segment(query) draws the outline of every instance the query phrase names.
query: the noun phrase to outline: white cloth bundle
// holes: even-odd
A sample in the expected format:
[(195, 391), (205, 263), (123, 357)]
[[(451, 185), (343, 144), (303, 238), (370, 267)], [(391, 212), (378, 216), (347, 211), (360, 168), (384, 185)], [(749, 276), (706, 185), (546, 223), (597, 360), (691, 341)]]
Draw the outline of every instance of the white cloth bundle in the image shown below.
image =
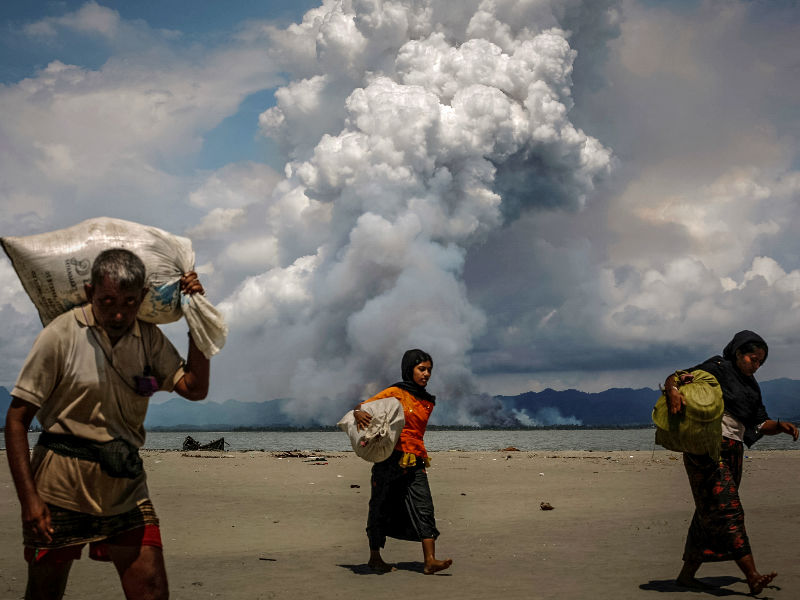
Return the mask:
[(380, 462), (387, 459), (392, 453), (405, 424), (403, 408), (399, 400), (394, 397), (387, 397), (362, 404), (361, 409), (371, 415), (371, 420), (367, 428), (359, 430), (352, 410), (345, 414), (337, 424), (339, 428), (347, 433), (350, 439), (353, 449), (358, 456), (370, 462)]
[(2, 237), (0, 241), (24, 287), (37, 309), (43, 325), (47, 325), (52, 319), (75, 306), (86, 302), (84, 284), (89, 282), (91, 266), (94, 260), (102, 251), (112, 248), (124, 248), (133, 252), (142, 260), (146, 267), (148, 292), (137, 316), (144, 321), (160, 324), (176, 321), (184, 315), (196, 344), (208, 359), (218, 352), (224, 345), (227, 334), (227, 327), (221, 314), (205, 297), (198, 294), (180, 297), (180, 278), (184, 273), (194, 270), (194, 254), (190, 239), (171, 234), (158, 228), (113, 218), (102, 217), (87, 220), (68, 228), (46, 233), (22, 237)]

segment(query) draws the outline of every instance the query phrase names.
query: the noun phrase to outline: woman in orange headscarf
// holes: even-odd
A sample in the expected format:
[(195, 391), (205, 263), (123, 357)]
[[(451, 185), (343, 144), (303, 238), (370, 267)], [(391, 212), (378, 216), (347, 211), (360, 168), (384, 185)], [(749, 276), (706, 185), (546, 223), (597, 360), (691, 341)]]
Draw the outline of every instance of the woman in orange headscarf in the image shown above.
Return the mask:
[[(426, 387), (432, 371), (432, 357), (420, 349), (406, 351), (402, 360), (402, 380), (364, 402), (390, 397), (396, 397), (403, 406), (405, 423), (393, 453), (389, 458), (373, 466), (367, 530), (370, 549), (369, 567), (378, 572), (392, 571), (395, 567), (383, 561), (380, 551), (385, 545), (386, 537), (421, 542), (424, 556), (424, 574), (431, 574), (448, 568), (452, 563), (451, 559), (437, 560), (435, 556), (435, 541), (439, 534), (435, 524), (434, 509), (426, 472), (429, 460), (423, 439), (429, 417), (435, 405), (435, 397), (427, 392)], [(361, 403), (353, 412), (359, 428), (367, 427), (371, 419), (370, 415), (361, 409)]]

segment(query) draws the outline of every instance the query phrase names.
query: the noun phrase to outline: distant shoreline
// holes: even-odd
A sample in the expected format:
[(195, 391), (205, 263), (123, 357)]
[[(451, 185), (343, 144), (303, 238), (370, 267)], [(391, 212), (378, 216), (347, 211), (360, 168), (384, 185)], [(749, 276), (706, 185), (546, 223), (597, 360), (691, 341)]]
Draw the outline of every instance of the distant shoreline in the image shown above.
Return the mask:
[[(146, 427), (148, 432), (332, 432), (341, 431), (335, 426), (312, 426), (304, 427), (284, 425), (268, 426), (239, 426), (207, 424), (199, 426), (195, 425), (162, 426)], [(437, 425), (429, 425), (426, 431), (511, 431), (556, 430), (622, 430), (655, 429), (654, 424), (608, 425), (565, 425), (527, 426), (515, 426), (511, 427), (491, 426)], [(41, 428), (31, 428), (28, 433), (36, 433), (41, 432)], [(0, 433), (4, 433), (4, 428), (0, 426)]]
[[(298, 427), (286, 425), (274, 426), (256, 426), (252, 427), (212, 425), (194, 426), (182, 425), (184, 426), (148, 427), (146, 431), (153, 432), (336, 432), (341, 431), (335, 426), (318, 426)], [(426, 431), (517, 431), (550, 430), (621, 430), (654, 429), (654, 424), (636, 424), (634, 425), (553, 425), (543, 426), (485, 427), (454, 425), (429, 425)]]

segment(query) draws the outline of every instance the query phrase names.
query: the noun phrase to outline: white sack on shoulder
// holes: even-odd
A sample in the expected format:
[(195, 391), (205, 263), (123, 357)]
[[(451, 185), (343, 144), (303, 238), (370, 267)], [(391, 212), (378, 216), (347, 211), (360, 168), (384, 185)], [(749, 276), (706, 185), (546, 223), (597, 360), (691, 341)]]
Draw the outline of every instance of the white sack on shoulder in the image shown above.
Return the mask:
[(220, 311), (209, 302), (206, 297), (198, 294), (183, 295), (181, 301), (181, 309), (185, 317), (195, 343), (208, 359), (220, 351), (224, 345), (228, 331), (227, 326)]
[(354, 415), (352, 410), (345, 414), (337, 424), (339, 428), (348, 434), (354, 451), (360, 457), (371, 462), (380, 462), (387, 459), (393, 452), (405, 423), (403, 409), (399, 400), (395, 396), (376, 400), (362, 404), (361, 409), (371, 415), (371, 421), (367, 428), (358, 430)]
[(203, 297), (194, 298), (180, 297), (180, 278), (184, 273), (194, 270), (194, 254), (190, 239), (174, 235), (158, 228), (118, 219), (102, 217), (84, 221), (68, 228), (41, 234), (22, 237), (2, 237), (0, 241), (26, 291), (36, 307), (43, 325), (75, 306), (86, 303), (84, 284), (89, 282), (91, 266), (94, 260), (102, 251), (112, 248), (124, 248), (133, 252), (142, 260), (146, 267), (148, 291), (137, 316), (144, 321), (160, 324), (176, 321), (185, 315), (194, 341), (208, 359), (224, 346), (227, 330), (222, 314)]

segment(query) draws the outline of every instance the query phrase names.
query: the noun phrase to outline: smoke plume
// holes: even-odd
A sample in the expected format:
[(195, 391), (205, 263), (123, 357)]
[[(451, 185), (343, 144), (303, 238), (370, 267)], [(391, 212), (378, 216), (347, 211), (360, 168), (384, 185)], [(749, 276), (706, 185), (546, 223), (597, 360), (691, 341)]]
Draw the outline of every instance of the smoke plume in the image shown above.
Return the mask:
[(470, 424), (513, 423), (490, 398), (477, 392), (468, 361), (473, 342), (485, 327), (486, 316), (469, 301), (462, 275), (467, 250), (481, 244), (489, 233), (532, 209), (580, 209), (612, 164), (611, 151), (570, 122), (572, 75), (576, 52), (572, 36), (594, 41), (610, 29), (614, 14), (606, 3), (538, 2), (495, 1), (451, 3), (419, 0), (391, 1), (344, 1), (326, 1), (288, 29), (267, 31), (276, 43), (270, 60), (278, 62), (292, 80), (275, 92), (276, 104), (260, 115), (260, 131), (275, 140), (287, 157), (284, 176), (267, 198), (223, 212), (206, 228), (240, 233), (237, 244), (258, 250), (264, 271), (246, 278), (221, 304), (231, 325), (231, 342), (248, 348), (244, 359), (239, 352), (234, 365), (221, 355), (215, 369), (236, 369), (255, 400), (288, 396), (291, 419), (298, 423), (335, 421), (344, 410), (399, 378), (402, 352), (420, 346), (435, 357), (430, 391), (440, 397), (437, 420)]

